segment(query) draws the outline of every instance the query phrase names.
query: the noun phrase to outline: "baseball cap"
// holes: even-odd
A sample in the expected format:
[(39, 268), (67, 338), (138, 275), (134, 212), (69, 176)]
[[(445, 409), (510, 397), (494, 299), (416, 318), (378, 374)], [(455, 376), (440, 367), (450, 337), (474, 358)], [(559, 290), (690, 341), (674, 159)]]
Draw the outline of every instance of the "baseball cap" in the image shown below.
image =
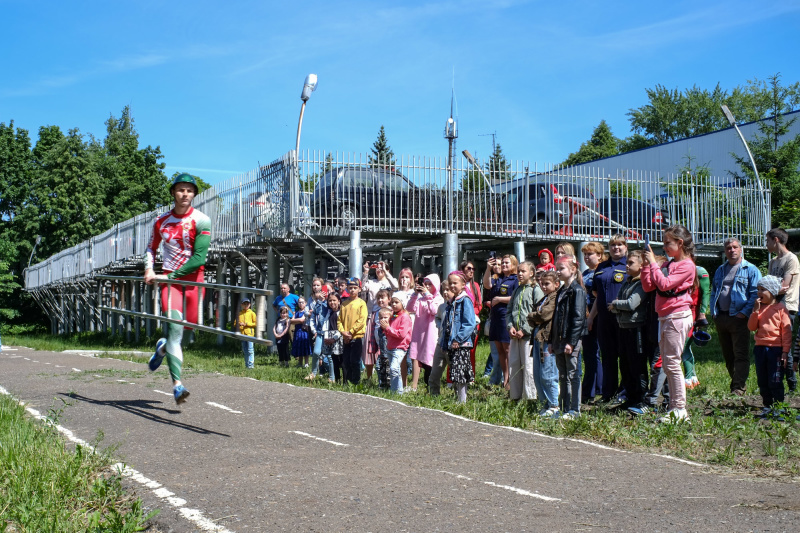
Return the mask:
[(360, 289), (361, 285), (361, 280), (357, 277), (349, 277), (347, 281), (347, 285), (349, 286), (353, 285), (359, 287)]
[(241, 299), (241, 303), (250, 303), (250, 301), (251, 301), (249, 297), (245, 297)]

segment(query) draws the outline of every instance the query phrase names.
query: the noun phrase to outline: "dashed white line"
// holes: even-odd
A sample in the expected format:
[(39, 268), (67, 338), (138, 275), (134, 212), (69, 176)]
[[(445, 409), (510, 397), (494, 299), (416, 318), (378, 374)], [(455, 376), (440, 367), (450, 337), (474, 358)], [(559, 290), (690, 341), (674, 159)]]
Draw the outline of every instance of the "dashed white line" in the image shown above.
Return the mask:
[(304, 432), (298, 431), (289, 431), (290, 433), (294, 433), (303, 436), (338, 446), (342, 446), (345, 447), (350, 445), (338, 442), (314, 436), (310, 434)]
[(7, 351), (18, 351), (18, 349), (14, 348), (3, 348), (0, 351), (6, 352)]
[[(496, 483), (489, 481), (479, 481), (486, 485), (511, 491), (523, 496), (527, 496), (545, 501), (550, 501), (554, 502), (561, 501), (560, 499), (539, 494), (515, 487)], [(456, 477), (457, 479), (461, 479), (469, 481), (473, 481), (472, 478), (451, 472), (445, 471), (439, 471), (439, 473), (447, 474)]]
[(237, 410), (234, 410), (224, 405), (213, 402), (204, 402), (208, 405), (216, 407), (235, 414), (242, 414), (242, 412)]
[(7, 358), (12, 359), (19, 358), (23, 358), (23, 356), (15, 355), (17, 356), (10, 356)]
[[(178, 497), (159, 483), (149, 479), (131, 468), (121, 463), (117, 463), (114, 467), (120, 474), (133, 480), (149, 488), (156, 488), (153, 492), (156, 496), (164, 500), (177, 509), (182, 516), (193, 523), (201, 530), (214, 533), (234, 533), (224, 527), (218, 525), (204, 516), (201, 510), (185, 508), (187, 501)], [(26, 411), (36, 418), (54, 427), (69, 440), (95, 453), (95, 448), (86, 441), (75, 436), (72, 431), (57, 424), (45, 416), (41, 415), (39, 411), (26, 406)], [(6, 389), (0, 386), (0, 393), (14, 398)], [(21, 406), (25, 403), (18, 400)]]
[(56, 368), (64, 368), (64, 366), (60, 365), (55, 365)]
[(29, 361), (32, 359), (25, 357), (23, 358), (27, 361)]
[(76, 372), (82, 372), (81, 370), (73, 367), (72, 370)]
[(172, 397), (173, 395), (174, 394), (170, 393), (154, 389), (153, 390), (153, 391), (160, 394), (165, 395)]

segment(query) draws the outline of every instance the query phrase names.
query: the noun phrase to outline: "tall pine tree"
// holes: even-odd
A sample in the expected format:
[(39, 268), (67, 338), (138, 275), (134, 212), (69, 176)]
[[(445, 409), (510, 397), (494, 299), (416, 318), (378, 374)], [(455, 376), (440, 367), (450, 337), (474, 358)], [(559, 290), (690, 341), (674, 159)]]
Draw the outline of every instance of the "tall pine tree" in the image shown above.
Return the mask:
[(371, 150), (371, 154), (368, 158), (368, 162), (370, 166), (375, 167), (393, 168), (396, 164), (394, 153), (388, 143), (384, 126), (381, 125), (377, 140), (374, 142)]

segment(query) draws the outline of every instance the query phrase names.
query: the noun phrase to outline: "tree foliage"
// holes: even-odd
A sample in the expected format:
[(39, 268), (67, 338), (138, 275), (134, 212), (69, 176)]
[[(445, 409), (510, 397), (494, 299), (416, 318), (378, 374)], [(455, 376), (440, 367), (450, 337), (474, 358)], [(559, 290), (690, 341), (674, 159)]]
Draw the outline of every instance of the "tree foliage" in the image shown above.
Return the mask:
[[(776, 74), (768, 79), (767, 86), (769, 93), (769, 119), (760, 123), (755, 138), (748, 142), (757, 168), (765, 187), (771, 187), (772, 225), (793, 228), (800, 227), (800, 150), (800, 135), (787, 139), (789, 129), (797, 118), (787, 120), (783, 115), (798, 106), (798, 84), (787, 87), (780, 84), (780, 75)], [(733, 175), (740, 182), (748, 181), (752, 184), (755, 177), (749, 158), (732, 154), (741, 170)]]
[[(629, 139), (633, 145), (641, 148), (643, 143), (658, 144), (716, 131), (728, 127), (728, 123), (720, 109), (722, 104), (727, 105), (737, 119), (742, 122), (757, 121), (772, 115), (774, 109), (771, 85), (774, 76), (767, 80), (749, 79), (745, 85), (736, 87), (730, 92), (721, 88), (718, 83), (712, 91), (695, 86), (681, 91), (677, 88), (671, 89), (659, 84), (654, 88), (646, 90), (648, 103), (637, 108), (631, 108), (627, 114), (633, 135), (640, 135), (638, 139)], [(783, 88), (782, 99), (784, 112), (796, 109), (800, 103), (800, 82)]]
[(158, 147), (139, 148), (138, 139), (129, 108), (125, 107), (119, 117), (110, 116), (106, 123), (106, 135), (102, 142), (73, 128), (65, 133), (56, 125), (39, 127), (37, 142), (32, 148), (28, 131), (14, 127), (14, 122), (0, 123), (0, 255), (0, 315), (8, 318), (21, 315), (21, 320), (34, 321), (41, 315), (31, 298), (21, 291), (23, 269), (27, 266), (37, 235), (42, 236), (32, 261), (50, 256), (104, 231), (116, 223), (169, 203), (169, 181), (163, 172), (162, 155)]
[(396, 161), (394, 157), (394, 153), (389, 145), (384, 126), (381, 125), (378, 137), (374, 143), (371, 151), (371, 155), (367, 157), (369, 165), (373, 167), (386, 167), (388, 168), (396, 166)]
[(619, 146), (620, 140), (615, 137), (605, 120), (601, 120), (599, 124), (594, 130), (590, 139), (581, 145), (578, 151), (570, 154), (562, 164), (564, 166), (572, 166), (619, 154)]

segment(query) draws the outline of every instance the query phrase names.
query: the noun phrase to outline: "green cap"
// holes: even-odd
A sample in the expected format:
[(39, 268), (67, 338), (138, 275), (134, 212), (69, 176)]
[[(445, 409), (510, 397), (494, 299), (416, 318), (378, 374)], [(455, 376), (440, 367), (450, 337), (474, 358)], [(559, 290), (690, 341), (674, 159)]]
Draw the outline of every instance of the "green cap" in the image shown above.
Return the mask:
[(195, 188), (195, 194), (197, 194), (199, 190), (194, 176), (186, 173), (181, 173), (175, 177), (172, 184), (170, 188), (170, 194), (176, 185), (180, 183), (188, 183), (192, 184)]

